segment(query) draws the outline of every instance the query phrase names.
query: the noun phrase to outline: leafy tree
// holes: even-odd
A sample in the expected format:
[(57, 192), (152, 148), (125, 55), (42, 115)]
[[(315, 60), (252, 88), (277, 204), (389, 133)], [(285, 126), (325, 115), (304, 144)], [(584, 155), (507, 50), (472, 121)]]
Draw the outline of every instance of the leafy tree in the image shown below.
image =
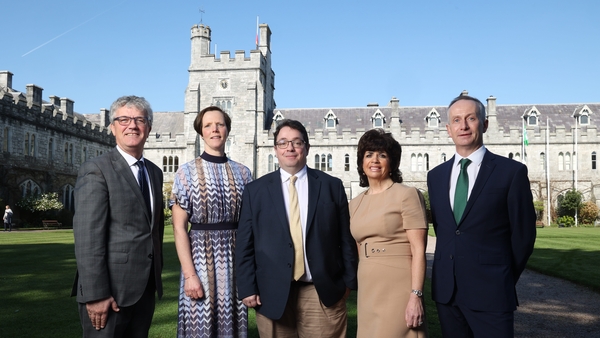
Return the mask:
[(541, 221), (543, 217), (544, 206), (544, 202), (540, 200), (536, 200), (535, 202), (534, 200), (534, 207), (536, 214), (536, 221)]
[(574, 217), (577, 210), (581, 207), (582, 203), (582, 197), (581, 193), (574, 189), (573, 189), (566, 192), (563, 196), (559, 196), (558, 201), (558, 216), (569, 216)]
[(579, 210), (578, 216), (582, 224), (594, 224), (594, 223), (599, 217), (599, 213), (600, 209), (598, 207), (595, 203), (591, 201), (586, 201), (588, 202), (584, 202)]
[(58, 193), (47, 193), (45, 194), (31, 196), (24, 198), (16, 203), (16, 204), (21, 210), (20, 216), (24, 226), (34, 226), (32, 227), (40, 226), (43, 219), (54, 218), (55, 220), (59, 213), (64, 207), (62, 203), (58, 199)]

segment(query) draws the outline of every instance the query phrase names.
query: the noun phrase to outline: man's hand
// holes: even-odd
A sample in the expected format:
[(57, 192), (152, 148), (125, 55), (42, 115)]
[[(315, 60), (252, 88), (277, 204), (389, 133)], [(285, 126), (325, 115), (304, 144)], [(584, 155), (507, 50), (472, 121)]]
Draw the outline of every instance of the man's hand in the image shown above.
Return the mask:
[(103, 329), (106, 325), (108, 317), (109, 310), (111, 307), (113, 311), (118, 312), (120, 311), (116, 302), (112, 296), (101, 300), (86, 303), (86, 308), (90, 319), (93, 326), (98, 330)]
[(253, 308), (261, 305), (260, 296), (258, 295), (252, 295), (247, 297), (242, 300), (243, 304), (250, 308)]

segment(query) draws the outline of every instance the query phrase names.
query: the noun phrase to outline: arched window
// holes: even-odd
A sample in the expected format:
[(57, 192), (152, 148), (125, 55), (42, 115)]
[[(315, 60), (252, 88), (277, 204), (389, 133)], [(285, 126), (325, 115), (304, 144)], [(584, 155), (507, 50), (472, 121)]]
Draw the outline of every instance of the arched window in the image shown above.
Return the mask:
[(49, 139), (48, 150), (48, 158), (51, 162), (54, 158), (54, 142), (53, 138), (51, 138)]
[(412, 154), (411, 157), (411, 171), (413, 171), (413, 172), (417, 170), (417, 158), (415, 154)]
[(171, 156), (169, 156), (168, 161), (168, 172), (173, 172), (173, 157)]
[(559, 171), (563, 171), (564, 169), (564, 155), (561, 151), (558, 156), (558, 169)]
[(423, 158), (422, 154), (418, 154), (417, 157), (417, 171), (423, 171)]
[(326, 171), (326, 167), (327, 163), (326, 160), (326, 156), (327, 155), (323, 154), (321, 156), (321, 166), (320, 170), (322, 171)]
[(545, 154), (546, 153), (542, 152), (540, 154), (540, 164), (541, 168), (539, 168), (543, 171), (545, 170), (546, 162)]
[(74, 207), (74, 188), (72, 185), (68, 184), (63, 187), (62, 202), (64, 206), (67, 210), (73, 211)]
[(274, 169), (273, 155), (269, 154), (271, 155), (268, 155), (268, 166), (267, 170), (268, 172), (272, 172)]
[(592, 170), (595, 170), (596, 168), (596, 153), (594, 150), (591, 155), (591, 166)]
[(163, 156), (163, 172), (167, 172), (168, 168), (168, 161), (166, 156)]
[(315, 169), (319, 170), (320, 168), (320, 155), (316, 154), (314, 157), (314, 169)]
[(428, 171), (429, 171), (429, 155), (427, 154), (425, 154), (424, 157), (425, 170)]
[(179, 167), (179, 161), (178, 156), (175, 156), (174, 159), (174, 172), (177, 172)]
[(29, 150), (30, 152), (29, 143), (29, 133), (27, 133), (25, 134), (24, 145), (24, 155), (30, 155)]
[(519, 153), (515, 153), (514, 159), (519, 162), (520, 162), (521, 157)]
[(349, 154), (345, 154), (345, 167), (344, 167), (346, 172), (350, 171), (350, 158)]
[(30, 179), (28, 179), (19, 185), (22, 195), (23, 198), (31, 196), (36, 196), (42, 193), (42, 191), (38, 184), (36, 183)]
[(566, 152), (565, 155), (565, 170), (567, 171), (571, 170), (571, 154), (568, 152)]
[(441, 162), (445, 162), (446, 160), (446, 155), (447, 154), (443, 153), (441, 155)]
[(529, 115), (527, 122), (528, 126), (533, 126), (537, 125), (538, 120), (537, 113), (533, 112)]
[(338, 123), (338, 120), (335, 114), (331, 111), (329, 111), (324, 118), (325, 122), (325, 127), (328, 129), (334, 129)]
[(332, 159), (332, 155), (330, 154), (328, 154), (327, 157), (327, 171), (332, 171), (333, 163)]
[(386, 123), (384, 115), (379, 111), (377, 111), (371, 118), (373, 126), (373, 128), (383, 128), (384, 124)]
[(514, 159), (512, 158), (514, 157), (512, 152), (511, 151), (508, 155), (509, 160), (510, 159)]
[(30, 151), (29, 155), (35, 157), (36, 155), (36, 136), (35, 134), (31, 134), (30, 139)]

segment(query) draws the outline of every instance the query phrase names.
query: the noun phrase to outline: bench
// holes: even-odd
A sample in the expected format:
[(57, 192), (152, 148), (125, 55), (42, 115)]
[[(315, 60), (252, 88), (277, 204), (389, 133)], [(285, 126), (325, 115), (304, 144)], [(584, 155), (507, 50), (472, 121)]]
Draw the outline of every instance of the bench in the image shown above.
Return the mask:
[(53, 228), (59, 229), (62, 225), (62, 223), (61, 223), (56, 220), (42, 220), (43, 226), (44, 229), (47, 230)]

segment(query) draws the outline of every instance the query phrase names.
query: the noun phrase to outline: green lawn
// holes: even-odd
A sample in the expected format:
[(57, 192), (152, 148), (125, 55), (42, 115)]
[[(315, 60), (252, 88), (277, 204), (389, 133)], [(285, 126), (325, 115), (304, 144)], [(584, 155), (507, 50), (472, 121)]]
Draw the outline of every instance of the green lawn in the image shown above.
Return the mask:
[[(81, 334), (75, 300), (69, 296), (74, 276), (75, 268), (72, 230), (56, 230), (54, 231), (14, 231), (10, 233), (0, 232), (0, 324), (0, 337), (80, 337)], [(528, 268), (587, 286), (600, 293), (600, 228), (542, 228), (537, 230), (537, 238), (534, 252), (528, 264)], [(167, 226), (165, 237), (165, 268), (163, 272), (164, 296), (162, 300), (158, 301), (150, 336), (155, 337), (175, 337), (176, 327), (179, 263), (176, 256), (171, 228)], [(440, 337), (439, 325), (434, 305), (430, 299), (430, 283), (427, 279), (425, 289), (425, 296), (430, 337)], [(349, 310), (349, 336), (353, 337), (356, 329), (356, 295), (354, 292), (348, 302)], [(258, 337), (254, 323), (253, 311), (250, 311), (250, 337)]]

